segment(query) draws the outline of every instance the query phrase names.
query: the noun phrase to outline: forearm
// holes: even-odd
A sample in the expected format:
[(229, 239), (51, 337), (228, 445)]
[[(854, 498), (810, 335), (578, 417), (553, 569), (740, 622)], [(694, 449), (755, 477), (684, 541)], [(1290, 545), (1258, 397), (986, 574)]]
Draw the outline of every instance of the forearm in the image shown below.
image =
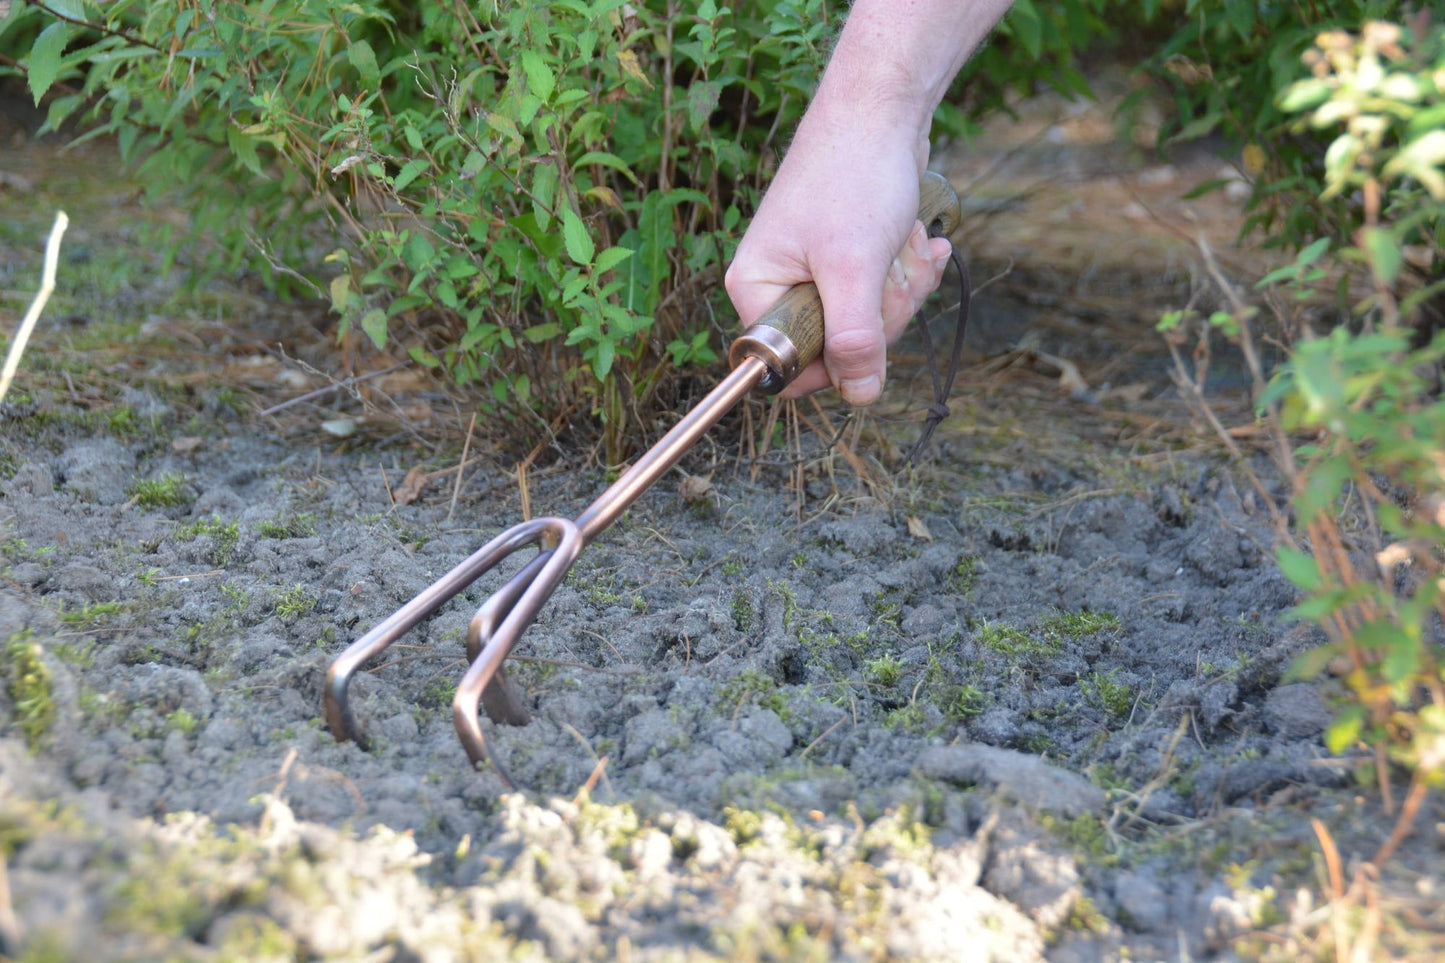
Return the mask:
[(855, 0), (809, 112), (822, 122), (845, 118), (855, 127), (862, 121), (890, 131), (893, 137), (905, 132), (911, 142), (926, 139), (932, 116), (955, 75), (1011, 5), (1012, 0)]

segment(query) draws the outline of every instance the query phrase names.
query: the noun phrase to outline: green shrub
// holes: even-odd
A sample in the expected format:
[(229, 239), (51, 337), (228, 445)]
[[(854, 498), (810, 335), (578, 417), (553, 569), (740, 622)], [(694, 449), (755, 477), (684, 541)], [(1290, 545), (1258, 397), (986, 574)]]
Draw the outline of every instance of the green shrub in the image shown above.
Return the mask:
[[(1445, 238), (1445, 27), (1421, 21), (1412, 29), (1380, 22), (1363, 23), (1358, 32), (1325, 31), (1302, 57), (1310, 75), (1279, 92), (1279, 110), (1331, 139), (1311, 175), (1327, 203), (1349, 205), (1358, 225), (1341, 245), (1324, 236), (1303, 247), (1295, 261), (1264, 277), (1259, 286), (1276, 290), (1271, 304), (1283, 315), (1331, 272), (1343, 278), (1342, 289), (1370, 292), (1353, 303), (1349, 323), (1315, 333), (1309, 313), (1285, 315), (1283, 329), (1299, 331), (1286, 362), (1270, 375), (1265, 371), (1251, 322), (1257, 313), (1213, 271), (1232, 306), (1205, 319), (1192, 312), (1171, 312), (1159, 326), (1169, 334), (1181, 385), (1192, 385), (1179, 351), (1183, 327), (1197, 327), (1202, 339), (1195, 357), (1207, 360), (1209, 333), (1219, 332), (1240, 345), (1255, 380), (1257, 402), (1274, 439), (1276, 460), (1291, 487), (1290, 516), (1280, 515), (1279, 566), (1304, 596), (1292, 615), (1320, 626), (1327, 642), (1299, 658), (1291, 675), (1310, 679), (1330, 670), (1344, 682), (1342, 706), (1324, 741), (1335, 752), (1367, 751), (1387, 804), (1392, 801), (1391, 768), (1402, 765), (1410, 780), (1409, 802), (1399, 812), (1403, 827), (1412, 818), (1427, 787), (1445, 785), (1445, 657), (1439, 628), (1445, 612), (1445, 410), (1437, 379), (1445, 354), (1445, 334), (1427, 339), (1404, 324), (1406, 311), (1442, 286), (1400, 287), (1400, 272), (1409, 260), (1440, 264)], [(1376, 862), (1402, 839), (1399, 828)]]
[[(48, 100), (48, 128), (78, 124), (84, 137), (109, 134), (157, 194), (184, 189), (203, 246), (177, 234), (162, 245), (198, 277), (250, 265), (277, 289), (314, 293), (330, 301), (342, 339), (403, 353), (480, 392), (485, 407), (540, 436), (548, 424), (583, 410), (601, 418), (608, 461), (622, 458), (625, 438), (680, 400), (674, 370), (712, 363), (733, 322), (712, 322), (724, 264), (816, 82), (844, 4), (822, 0), (743, 0), (733, 5), (580, 0), (492, 5), (284, 0), (262, 4), (150, 4), (69, 0), (63, 4), (15, 3), (0, 25), (0, 52), (10, 52), (38, 101)], [(1075, 57), (1107, 31), (1104, 12), (1130, 9), (1120, 0), (1019, 1), (998, 37), (963, 74), (950, 101), (979, 112), (1043, 81), (1073, 92), (1086, 91)], [(959, 132), (966, 122), (957, 106), (940, 110), (940, 132)]]

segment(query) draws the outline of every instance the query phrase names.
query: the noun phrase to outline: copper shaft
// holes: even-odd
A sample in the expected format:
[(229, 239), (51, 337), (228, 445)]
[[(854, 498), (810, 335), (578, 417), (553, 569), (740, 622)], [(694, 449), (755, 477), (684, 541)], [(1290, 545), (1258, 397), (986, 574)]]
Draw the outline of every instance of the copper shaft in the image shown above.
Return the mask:
[(687, 450), (769, 373), (766, 365), (756, 357), (746, 357), (660, 440), (644, 454), (576, 519), (585, 546), (606, 529), (643, 493), (674, 465)]

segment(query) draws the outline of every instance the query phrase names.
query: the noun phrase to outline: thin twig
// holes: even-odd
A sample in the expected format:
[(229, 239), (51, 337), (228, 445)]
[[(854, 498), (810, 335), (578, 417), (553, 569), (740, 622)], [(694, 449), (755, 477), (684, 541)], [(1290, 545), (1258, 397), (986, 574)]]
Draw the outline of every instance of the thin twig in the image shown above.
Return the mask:
[(464, 477), (464, 471), (462, 467), (466, 462), (477, 418), (475, 410), (471, 417), (460, 460), (460, 464), (457, 470), (455, 483), (446, 519), (449, 523), (452, 520)]
[(65, 212), (59, 210), (47, 242), (40, 288), (20, 324), (0, 375), (0, 402), (5, 397), (19, 364), (20, 358), (43, 309), (54, 289), (60, 243), (69, 221)]
[(379, 370), (356, 376), (324, 386), (297, 397), (270, 407), (259, 413), (262, 417), (271, 415), (329, 393), (347, 388), (385, 375), (409, 366), (411, 362), (401, 362)]

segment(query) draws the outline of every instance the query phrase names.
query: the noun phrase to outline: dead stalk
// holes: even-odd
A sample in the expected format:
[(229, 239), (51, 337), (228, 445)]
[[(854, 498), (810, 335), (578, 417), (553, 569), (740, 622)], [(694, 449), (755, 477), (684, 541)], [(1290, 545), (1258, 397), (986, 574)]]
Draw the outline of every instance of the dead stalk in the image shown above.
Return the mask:
[(475, 410), (471, 417), (460, 459), (460, 463), (456, 470), (456, 477), (446, 519), (449, 523), (452, 520), (464, 477), (464, 468), (466, 464), (477, 418)]
[(68, 216), (62, 211), (58, 211), (47, 242), (43, 265), (41, 285), (20, 323), (0, 373), (0, 403), (4, 400), (17, 369), (22, 355), (31, 334), (54, 289), (60, 244), (69, 222)]

